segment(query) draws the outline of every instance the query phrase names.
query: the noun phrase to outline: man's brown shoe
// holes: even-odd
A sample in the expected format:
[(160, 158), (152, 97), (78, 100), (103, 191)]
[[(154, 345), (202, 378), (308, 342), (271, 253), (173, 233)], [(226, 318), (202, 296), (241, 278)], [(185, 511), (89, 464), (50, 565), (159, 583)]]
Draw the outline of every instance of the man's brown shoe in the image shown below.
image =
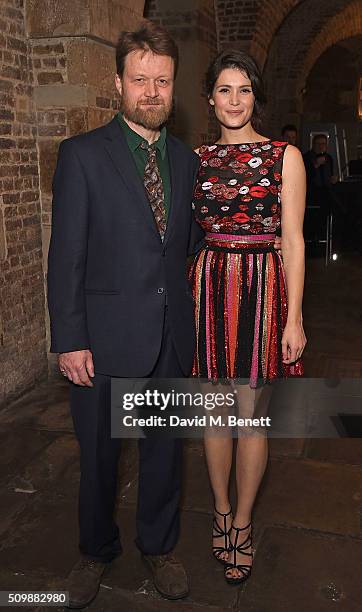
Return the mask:
[(80, 609), (86, 607), (96, 596), (99, 590), (101, 579), (106, 566), (106, 564), (89, 559), (81, 558), (72, 569), (66, 581), (66, 589), (69, 593), (69, 602), (68, 607), (74, 609)]
[(164, 597), (171, 600), (175, 600), (183, 598), (187, 596), (189, 592), (189, 587), (186, 573), (181, 563), (171, 554), (167, 554), (163, 555), (142, 555), (145, 562), (152, 572), (154, 584), (159, 593)]

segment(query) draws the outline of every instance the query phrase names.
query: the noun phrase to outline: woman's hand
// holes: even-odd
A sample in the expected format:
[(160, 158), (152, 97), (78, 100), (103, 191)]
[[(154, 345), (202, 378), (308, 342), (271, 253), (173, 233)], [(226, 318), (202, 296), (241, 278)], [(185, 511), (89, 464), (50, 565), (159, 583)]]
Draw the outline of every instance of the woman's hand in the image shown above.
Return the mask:
[(302, 322), (296, 323), (287, 322), (282, 338), (282, 346), (283, 364), (291, 364), (300, 359), (305, 347), (307, 340), (304, 331)]
[(282, 238), (278, 236), (275, 236), (274, 247), (274, 248), (278, 253), (281, 257), (282, 255)]

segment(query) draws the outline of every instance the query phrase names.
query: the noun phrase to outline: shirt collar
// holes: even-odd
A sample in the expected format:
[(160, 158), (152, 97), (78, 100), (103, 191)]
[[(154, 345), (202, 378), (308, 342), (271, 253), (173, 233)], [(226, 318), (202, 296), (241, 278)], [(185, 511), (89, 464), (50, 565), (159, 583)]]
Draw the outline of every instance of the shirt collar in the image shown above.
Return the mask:
[[(129, 147), (132, 152), (135, 152), (140, 146), (142, 142), (146, 142), (148, 147), (149, 146), (147, 141), (133, 130), (130, 127), (126, 122), (121, 112), (117, 113), (117, 118), (125, 134), (126, 139)], [(162, 159), (164, 159), (166, 154), (166, 139), (167, 133), (166, 128), (164, 125), (160, 131), (160, 135), (157, 141), (152, 144), (159, 150)]]

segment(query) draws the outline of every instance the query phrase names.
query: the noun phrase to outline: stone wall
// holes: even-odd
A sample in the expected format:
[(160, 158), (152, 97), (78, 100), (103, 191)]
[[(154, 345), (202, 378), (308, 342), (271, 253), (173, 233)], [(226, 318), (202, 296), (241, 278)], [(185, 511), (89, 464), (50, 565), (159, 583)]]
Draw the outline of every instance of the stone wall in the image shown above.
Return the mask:
[(0, 8), (0, 52), (1, 56), (0, 79), (0, 272), (0, 367), (1, 374), (0, 393), (0, 403), (32, 385), (47, 373), (45, 335), (44, 284), (43, 278), (41, 226), (41, 211), (39, 185), (39, 160), (37, 146), (37, 118), (33, 95), (34, 77), (30, 46), (26, 36), (24, 17), (24, 4), (22, 0), (2, 0)]

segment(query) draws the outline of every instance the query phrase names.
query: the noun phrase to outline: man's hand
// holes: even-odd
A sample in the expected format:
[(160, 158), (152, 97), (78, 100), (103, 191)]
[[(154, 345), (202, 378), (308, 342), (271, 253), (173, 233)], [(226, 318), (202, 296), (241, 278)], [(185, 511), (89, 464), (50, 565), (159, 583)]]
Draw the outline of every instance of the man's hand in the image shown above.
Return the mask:
[(64, 353), (60, 353), (58, 358), (59, 368), (62, 374), (68, 378), (72, 382), (77, 385), (84, 386), (93, 387), (93, 384), (90, 378), (94, 377), (94, 370), (92, 354), (89, 349)]
[(281, 237), (277, 236), (276, 235), (274, 245), (274, 249), (280, 254), (278, 255), (282, 255), (282, 241)]

